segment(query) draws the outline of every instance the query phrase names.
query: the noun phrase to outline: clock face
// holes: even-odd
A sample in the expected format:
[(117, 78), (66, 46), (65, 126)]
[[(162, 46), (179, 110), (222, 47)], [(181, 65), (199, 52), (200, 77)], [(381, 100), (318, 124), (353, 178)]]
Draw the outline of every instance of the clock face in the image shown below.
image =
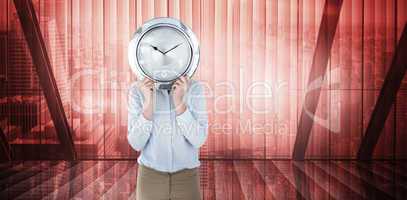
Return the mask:
[(171, 81), (176, 79), (186, 71), (191, 61), (192, 53), (191, 47), (189, 42), (185, 35), (177, 29), (167, 26), (159, 26), (148, 31), (143, 35), (139, 42), (136, 54), (138, 63), (146, 75), (153, 79), (160, 81)]

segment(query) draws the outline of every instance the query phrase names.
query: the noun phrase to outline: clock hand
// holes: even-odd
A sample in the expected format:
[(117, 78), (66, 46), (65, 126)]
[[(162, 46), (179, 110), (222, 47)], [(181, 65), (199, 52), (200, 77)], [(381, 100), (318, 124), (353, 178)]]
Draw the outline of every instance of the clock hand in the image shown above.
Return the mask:
[(150, 45), (153, 49), (160, 52), (160, 53), (165, 54), (165, 53), (161, 51), (161, 50), (156, 47), (152, 45)]
[(176, 45), (170, 49), (164, 52), (163, 54), (165, 54), (170, 51), (176, 48), (177, 47), (182, 44), (182, 42)]

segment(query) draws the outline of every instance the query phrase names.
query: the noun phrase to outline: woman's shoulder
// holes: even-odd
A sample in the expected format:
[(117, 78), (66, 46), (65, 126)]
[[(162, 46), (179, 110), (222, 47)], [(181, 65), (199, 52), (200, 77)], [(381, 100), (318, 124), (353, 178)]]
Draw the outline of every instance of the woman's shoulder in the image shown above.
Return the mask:
[(190, 82), (190, 86), (197, 86), (202, 87), (202, 85), (203, 85), (201, 81), (193, 79), (190, 79), (189, 82)]
[(138, 86), (141, 81), (142, 80), (137, 80), (133, 82), (132, 82), (129, 87), (128, 89), (129, 93), (135, 95), (139, 95), (140, 93)]
[(192, 79), (190, 79), (189, 87), (191, 92), (191, 93), (196, 94), (201, 94), (204, 90), (204, 84), (200, 81)]

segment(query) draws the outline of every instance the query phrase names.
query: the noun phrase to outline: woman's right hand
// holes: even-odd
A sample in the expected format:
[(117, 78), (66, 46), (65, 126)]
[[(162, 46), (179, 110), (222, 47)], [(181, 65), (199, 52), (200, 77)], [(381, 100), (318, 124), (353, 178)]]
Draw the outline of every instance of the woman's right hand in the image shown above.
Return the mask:
[(151, 80), (147, 78), (145, 78), (140, 82), (139, 82), (137, 86), (141, 92), (144, 96), (145, 100), (152, 97), (153, 92), (154, 88), (154, 82)]
[(143, 114), (146, 119), (150, 120), (152, 119), (153, 109), (153, 98), (154, 86), (154, 82), (151, 80), (147, 78), (144, 78), (143, 81), (139, 82), (137, 86), (143, 95), (144, 97), (144, 99)]

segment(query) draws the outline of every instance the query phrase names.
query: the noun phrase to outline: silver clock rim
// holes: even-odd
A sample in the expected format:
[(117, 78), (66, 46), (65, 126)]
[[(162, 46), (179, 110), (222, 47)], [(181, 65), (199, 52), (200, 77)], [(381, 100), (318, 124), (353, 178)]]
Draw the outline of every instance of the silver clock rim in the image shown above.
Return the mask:
[[(197, 38), (190, 28), (177, 19), (168, 17), (157, 17), (159, 18), (154, 18), (146, 22), (140, 27), (138, 28), (130, 42), (128, 49), (128, 56), (129, 62), (131, 69), (136, 75), (139, 79), (146, 77), (153, 79), (153, 77), (151, 77), (146, 73), (142, 70), (142, 66), (138, 63), (137, 54), (137, 49), (140, 42), (145, 33), (155, 28), (164, 26), (168, 26), (176, 29), (182, 33), (188, 41), (190, 45), (191, 49), (191, 56), (190, 61), (186, 70), (180, 75), (186, 75), (192, 77), (198, 66), (200, 58), (200, 54), (199, 43)], [(156, 80), (157, 82), (166, 83), (170, 83), (175, 80), (166, 81)]]

